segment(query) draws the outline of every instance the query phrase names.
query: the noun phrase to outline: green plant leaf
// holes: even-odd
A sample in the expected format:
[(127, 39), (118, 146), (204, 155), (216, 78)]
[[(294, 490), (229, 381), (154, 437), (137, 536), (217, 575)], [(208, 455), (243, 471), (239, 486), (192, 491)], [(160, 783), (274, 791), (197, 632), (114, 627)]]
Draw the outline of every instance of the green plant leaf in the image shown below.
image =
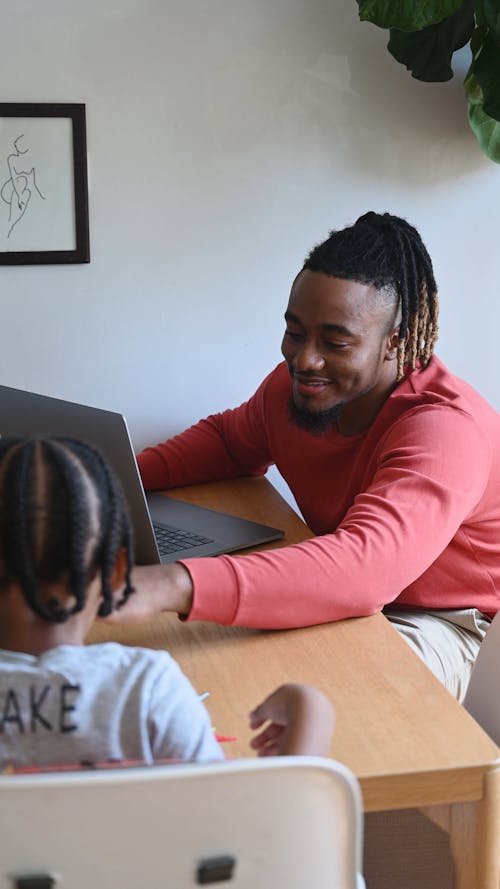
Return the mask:
[(472, 64), (471, 65), (464, 81), (464, 86), (468, 102), (472, 105), (482, 104), (482, 91), (473, 73)]
[(465, 80), (465, 85), (468, 102), (468, 117), (470, 126), (483, 152), (493, 161), (500, 164), (500, 122), (489, 116), (484, 110), (482, 103), (482, 90), (473, 73), (469, 71)]
[(388, 0), (357, 0), (360, 19), (390, 30), (388, 49), (397, 61), (405, 65), (415, 78), (430, 82), (449, 80), (453, 75), (451, 60), (455, 51), (470, 42), (472, 62), (464, 82), (468, 105), (469, 124), (482, 150), (493, 161), (500, 163), (500, 0)]
[(483, 44), (485, 36), (488, 31), (487, 25), (477, 25), (477, 14), (476, 16), (476, 27), (471, 37), (470, 46), (473, 57), (477, 55)]
[(483, 98), (482, 102), (485, 113), (490, 117), (500, 122), (500, 51), (490, 31), (488, 31), (484, 36), (482, 45), (472, 62), (471, 69), (481, 89)]
[(453, 74), (451, 59), (454, 52), (463, 46), (470, 40), (474, 27), (474, 0), (468, 0), (457, 12), (441, 22), (416, 32), (411, 33), (391, 28), (388, 49), (397, 61), (405, 65), (416, 79), (427, 82), (446, 81), (452, 78)]
[(484, 0), (478, 5), (482, 8), (482, 16), (484, 21), (488, 26), (496, 43), (500, 46), (500, 0)]
[(477, 27), (487, 27), (487, 23), (484, 8), (484, 4), (483, 0), (478, 0), (475, 15), (476, 23)]
[(387, 28), (394, 28), (404, 31), (416, 31), (439, 22), (456, 12), (462, 4), (463, 0), (413, 0), (358, 0), (359, 10), (359, 16), (362, 21), (368, 21), (380, 27)]
[(500, 123), (486, 115), (481, 105), (474, 105), (469, 107), (468, 116), (471, 128), (482, 150), (489, 158), (497, 163), (500, 163)]

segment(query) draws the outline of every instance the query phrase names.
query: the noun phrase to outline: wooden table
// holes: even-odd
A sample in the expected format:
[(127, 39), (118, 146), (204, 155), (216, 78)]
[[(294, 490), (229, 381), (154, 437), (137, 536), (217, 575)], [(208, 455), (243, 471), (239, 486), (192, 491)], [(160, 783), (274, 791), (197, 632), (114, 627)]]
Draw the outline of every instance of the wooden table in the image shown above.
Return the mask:
[[(225, 747), (229, 756), (253, 756), (249, 748), (248, 711), (283, 681), (308, 682), (324, 690), (336, 705), (336, 729), (331, 755), (352, 769), (361, 786), (365, 811), (423, 807), (427, 816), (448, 831), (457, 874), (457, 889), (497, 889), (500, 859), (500, 750), (421, 662), (382, 614), (303, 629), (280, 631), (260, 631), (201, 623), (181, 623), (175, 615), (163, 615), (153, 622), (129, 628), (94, 628), (90, 641), (113, 639), (129, 644), (169, 649), (199, 692), (211, 691), (207, 703), (216, 731), (239, 738)], [(169, 491), (169, 495), (284, 528), (286, 543), (297, 542), (313, 535), (266, 479), (242, 479), (235, 482), (222, 482)], [(261, 549), (284, 545), (282, 541)]]

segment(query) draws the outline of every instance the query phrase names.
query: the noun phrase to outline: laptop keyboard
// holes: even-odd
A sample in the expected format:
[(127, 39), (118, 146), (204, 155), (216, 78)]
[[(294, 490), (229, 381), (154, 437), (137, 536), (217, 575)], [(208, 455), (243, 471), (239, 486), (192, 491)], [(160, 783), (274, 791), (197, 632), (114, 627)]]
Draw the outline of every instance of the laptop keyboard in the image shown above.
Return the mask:
[(161, 525), (154, 523), (153, 526), (158, 547), (160, 554), (164, 555), (205, 544), (213, 543), (213, 540), (184, 529), (180, 529), (165, 525)]

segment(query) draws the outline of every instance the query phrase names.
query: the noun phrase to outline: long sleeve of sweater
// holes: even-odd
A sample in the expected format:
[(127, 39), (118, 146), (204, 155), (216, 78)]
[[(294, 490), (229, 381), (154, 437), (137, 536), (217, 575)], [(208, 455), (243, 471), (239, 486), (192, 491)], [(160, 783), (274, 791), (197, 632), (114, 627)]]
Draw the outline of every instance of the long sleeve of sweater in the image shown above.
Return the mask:
[[(462, 593), (470, 604), (472, 581), (484, 587), (475, 592), (492, 597), (494, 592), (486, 571), (478, 577), (471, 541), (456, 535), (466, 516), (474, 521), (474, 511), (481, 498), (488, 478), (491, 455), (474, 421), (462, 412), (445, 407), (422, 410), (396, 423), (386, 437), (371, 482), (356, 497), (336, 530), (296, 545), (257, 554), (211, 559), (188, 560), (183, 563), (192, 577), (195, 593), (190, 619), (262, 628), (286, 628), (304, 626), (374, 613), (397, 598), (418, 602), (422, 597), (422, 607), (456, 607)], [(463, 588), (452, 589), (456, 577)], [(454, 594), (447, 602), (447, 589)]]
[(324, 436), (314, 436), (294, 425), (289, 415), (290, 381), (286, 366), (281, 364), (268, 376), (252, 398), (238, 408), (207, 419), (171, 441), (146, 451), (138, 459), (146, 488), (160, 488), (264, 472), (274, 462), (290, 486), (304, 518), (317, 536), (303, 543), (254, 554), (184, 561), (195, 586), (190, 619), (264, 628), (297, 627), (374, 613), (392, 601), (396, 607), (432, 609), (476, 607), (493, 615), (500, 606), (500, 417), (475, 391), (453, 375), (434, 357), (428, 368), (407, 377), (389, 397), (371, 427), (359, 436), (344, 437), (334, 427)]

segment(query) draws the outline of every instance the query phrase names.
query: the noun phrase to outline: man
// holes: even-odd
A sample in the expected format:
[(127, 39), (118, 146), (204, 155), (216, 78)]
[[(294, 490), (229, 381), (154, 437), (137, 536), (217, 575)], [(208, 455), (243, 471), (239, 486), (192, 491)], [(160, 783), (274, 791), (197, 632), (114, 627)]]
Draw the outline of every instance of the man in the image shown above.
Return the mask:
[(158, 489), (215, 479), (262, 474), (274, 462), (291, 488), (304, 517), (317, 536), (311, 540), (265, 553), (192, 560), (137, 570), (136, 581), (142, 593), (135, 601), (136, 615), (171, 609), (190, 619), (264, 628), (298, 627), (384, 611), (402, 635), (457, 697), (462, 699), (479, 644), (500, 601), (500, 417), (471, 387), (452, 375), (432, 353), (437, 336), (438, 301), (431, 260), (416, 230), (401, 218), (367, 212), (352, 226), (336, 232), (312, 251), (292, 285), (281, 352), (285, 359), (264, 381), (248, 403), (206, 419), (180, 435), (139, 455), (139, 465), (146, 489)]

